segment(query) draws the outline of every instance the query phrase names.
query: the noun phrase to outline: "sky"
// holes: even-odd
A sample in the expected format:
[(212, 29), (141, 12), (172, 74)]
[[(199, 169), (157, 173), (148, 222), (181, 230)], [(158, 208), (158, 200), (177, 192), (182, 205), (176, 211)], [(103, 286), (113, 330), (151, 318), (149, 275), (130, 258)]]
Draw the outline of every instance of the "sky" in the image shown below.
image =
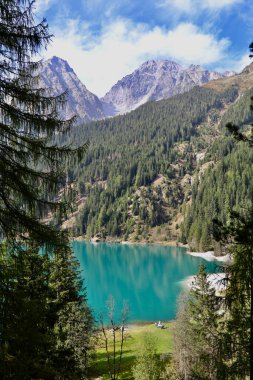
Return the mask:
[(253, 0), (59, 0), (36, 0), (35, 5), (36, 19), (46, 18), (49, 25), (49, 30), (54, 36), (46, 51), (41, 51), (41, 57), (47, 59), (55, 55), (67, 61), (81, 80), (89, 90), (99, 96), (103, 96), (119, 80), (136, 69), (144, 62), (151, 59), (169, 59), (185, 66), (192, 64), (200, 65), (207, 69), (219, 71), (232, 70), (239, 72), (250, 62), (248, 46), (253, 39)]

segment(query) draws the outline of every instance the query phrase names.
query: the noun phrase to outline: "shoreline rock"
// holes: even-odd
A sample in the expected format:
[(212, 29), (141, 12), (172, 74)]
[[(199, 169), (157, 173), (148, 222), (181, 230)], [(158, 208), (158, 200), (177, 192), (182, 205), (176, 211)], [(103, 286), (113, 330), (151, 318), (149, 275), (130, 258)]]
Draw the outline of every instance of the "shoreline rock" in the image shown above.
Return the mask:
[(231, 257), (229, 254), (222, 256), (216, 256), (214, 255), (214, 251), (200, 252), (195, 252), (187, 251), (186, 253), (192, 256), (196, 257), (200, 257), (208, 261), (214, 261), (214, 260), (225, 263), (231, 261)]

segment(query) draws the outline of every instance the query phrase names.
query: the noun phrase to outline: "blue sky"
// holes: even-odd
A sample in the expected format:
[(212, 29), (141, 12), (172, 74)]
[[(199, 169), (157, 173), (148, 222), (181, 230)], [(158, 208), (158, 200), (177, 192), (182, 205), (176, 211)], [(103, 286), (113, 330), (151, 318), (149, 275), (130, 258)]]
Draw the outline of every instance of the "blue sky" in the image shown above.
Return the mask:
[(248, 56), (248, 46), (253, 38), (253, 0), (247, 0), (77, 0), (37, 0), (35, 4), (38, 18), (46, 17), (51, 31), (54, 35), (52, 42), (46, 51), (41, 53), (42, 57), (49, 58), (56, 55), (68, 61), (70, 65), (88, 89), (101, 97), (120, 79), (131, 72), (148, 59), (168, 59), (173, 60), (186, 66), (192, 63), (201, 65), (207, 68), (221, 71), (226, 70), (232, 70), (239, 71), (250, 62)]

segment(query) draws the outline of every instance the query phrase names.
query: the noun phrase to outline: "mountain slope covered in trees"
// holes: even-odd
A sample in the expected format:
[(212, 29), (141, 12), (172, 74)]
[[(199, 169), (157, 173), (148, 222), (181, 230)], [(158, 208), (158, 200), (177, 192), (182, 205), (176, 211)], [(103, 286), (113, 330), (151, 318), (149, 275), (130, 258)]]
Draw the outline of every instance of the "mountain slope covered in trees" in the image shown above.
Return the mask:
[(71, 228), (74, 234), (90, 238), (96, 235), (105, 238), (125, 239), (135, 241), (153, 241), (180, 240), (184, 243), (188, 242), (193, 249), (208, 249), (213, 247), (212, 236), (212, 218), (220, 215), (224, 224), (228, 222), (229, 210), (235, 210), (250, 202), (249, 188), (252, 184), (252, 155), (247, 147), (236, 143), (227, 134), (225, 126), (228, 121), (234, 122), (243, 126), (252, 122), (249, 107), (253, 73), (249, 70), (241, 75), (241, 81), (238, 76), (229, 78), (229, 85), (224, 86), (224, 91), (218, 90), (219, 83), (213, 82), (217, 88), (196, 87), (189, 92), (163, 101), (146, 104), (129, 114), (80, 126), (73, 131), (71, 138), (78, 141), (89, 139), (90, 146), (86, 156), (80, 166), (68, 169), (69, 181), (76, 181), (79, 198), (78, 207), (70, 223), (65, 225)]

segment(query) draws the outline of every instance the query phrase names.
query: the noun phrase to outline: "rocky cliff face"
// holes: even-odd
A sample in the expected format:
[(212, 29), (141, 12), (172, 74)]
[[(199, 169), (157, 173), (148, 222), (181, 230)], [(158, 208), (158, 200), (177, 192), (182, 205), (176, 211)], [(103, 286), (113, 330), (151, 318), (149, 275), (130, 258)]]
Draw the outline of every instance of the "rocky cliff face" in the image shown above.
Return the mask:
[(101, 119), (105, 117), (105, 115), (102, 103), (97, 96), (90, 92), (79, 79), (73, 70), (65, 60), (54, 56), (50, 59), (43, 62), (40, 72), (40, 76), (41, 86), (48, 89), (49, 92), (53, 95), (57, 95), (62, 93), (68, 89), (67, 100), (64, 110), (60, 111), (60, 116), (66, 119), (68, 119), (75, 115), (77, 116), (77, 122), (87, 122), (93, 120)]
[(204, 70), (201, 66), (191, 65), (186, 69), (174, 62), (166, 60), (150, 60), (143, 64), (131, 74), (118, 81), (106, 95), (101, 100), (112, 107), (115, 114), (121, 114), (135, 109), (148, 101), (166, 99), (175, 95), (188, 91), (196, 85), (201, 85), (210, 81), (231, 75), (233, 73), (221, 73)]

